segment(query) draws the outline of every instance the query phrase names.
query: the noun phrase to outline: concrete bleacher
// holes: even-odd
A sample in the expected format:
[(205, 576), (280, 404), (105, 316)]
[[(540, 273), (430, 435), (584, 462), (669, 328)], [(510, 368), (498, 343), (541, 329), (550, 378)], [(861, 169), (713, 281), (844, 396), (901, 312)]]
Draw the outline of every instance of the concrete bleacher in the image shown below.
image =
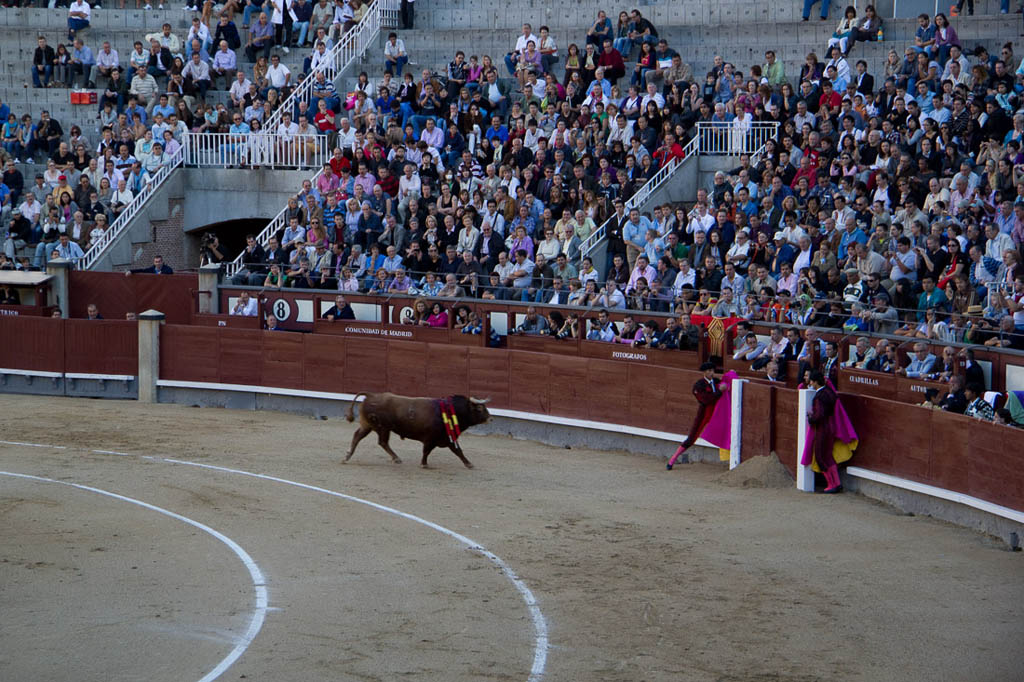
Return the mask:
[[(764, 49), (773, 48), (785, 66), (787, 75), (795, 83), (807, 54), (814, 51), (825, 62), (827, 41), (836, 27), (831, 20), (802, 22), (797, 13), (796, 19), (775, 23), (767, 22), (757, 27), (757, 40), (751, 40), (751, 27), (744, 22), (698, 25), (653, 22), (660, 34), (693, 68), (698, 79), (710, 69), (714, 55), (721, 55), (746, 74), (752, 64), (764, 64)], [(423, 25), (418, 20), (416, 30), (399, 32), (415, 67), (442, 70), (453, 57), (456, 49), (480, 56), (490, 55), (504, 77), (507, 73), (502, 62), (520, 34), (521, 21), (502, 20), (500, 28), (460, 28), (442, 24), (436, 15), (429, 20), (440, 24), (436, 26)], [(906, 46), (912, 42), (917, 25), (913, 19), (890, 19), (884, 23), (884, 41), (857, 43), (850, 53), (850, 62), (864, 58), (879, 84), (889, 50), (894, 48), (901, 57)], [(992, 50), (1007, 41), (1015, 40), (1019, 33), (1019, 20), (977, 15), (973, 17), (960, 17), (953, 20), (962, 44), (969, 49), (980, 43)], [(570, 42), (583, 47), (587, 27), (580, 18), (574, 26), (548, 24), (559, 47), (560, 62), (564, 62)], [(386, 36), (382, 36), (376, 54), (367, 54), (365, 66), (381, 72), (383, 46)], [(542, 22), (540, 17), (530, 21), (536, 31)], [(562, 19), (565, 12), (558, 14), (552, 12), (550, 18)], [(555, 70), (559, 77), (564, 72), (560, 63)], [(445, 0), (450, 3), (466, 0)]]
[[(0, 97), (19, 117), (27, 112), (37, 120), (42, 109), (47, 109), (67, 132), (72, 124), (78, 124), (90, 140), (96, 137), (98, 105), (71, 105), (69, 88), (32, 88), (30, 67), (39, 34), (45, 36), (49, 45), (67, 44), (66, 10), (23, 8), (8, 8), (0, 11)], [(118, 53), (122, 66), (126, 64), (134, 42), (148, 34), (160, 31), (165, 22), (183, 42), (195, 13), (182, 11), (180, 4), (171, 9), (159, 10), (128, 10), (104, 9), (94, 10), (91, 27), (79, 33), (95, 54), (107, 40)], [(275, 47), (273, 53), (279, 55), (282, 61), (296, 76), (301, 73), (302, 61), (308, 50), (292, 49), (288, 55)], [(206, 100), (213, 104), (229, 101), (225, 90), (210, 90)], [(240, 64), (251, 74), (251, 66), (241, 49), (236, 52)], [(236, 22), (240, 29), (241, 14)]]

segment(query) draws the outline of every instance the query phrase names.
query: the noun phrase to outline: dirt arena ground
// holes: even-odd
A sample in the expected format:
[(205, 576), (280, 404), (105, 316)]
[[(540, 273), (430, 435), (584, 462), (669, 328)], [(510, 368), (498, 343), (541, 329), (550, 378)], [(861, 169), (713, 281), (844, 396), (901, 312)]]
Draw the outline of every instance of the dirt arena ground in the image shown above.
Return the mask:
[[(353, 430), (347, 422), (290, 415), (82, 400), (5, 396), (0, 398), (0, 672), (1, 680), (145, 680), (153, 682), (201, 679), (234, 651), (241, 654), (221, 680), (445, 681), (529, 680), (598, 681), (1020, 680), (1024, 664), (1024, 557), (983, 536), (924, 518), (908, 517), (854, 495), (811, 496), (788, 489), (746, 489), (721, 485), (722, 468), (685, 464), (669, 474), (660, 460), (623, 453), (559, 449), (497, 437), (464, 436), (464, 449), (478, 468), (467, 471), (450, 452), (431, 455), (432, 470), (419, 469), (416, 443), (391, 441), (406, 463), (392, 466), (372, 438), (364, 440), (350, 465), (338, 464)], [(322, 487), (400, 510), (470, 538), (505, 561), (535, 597), (550, 638), (542, 671), (535, 665), (538, 627), (520, 592), (492, 560), (436, 529), (370, 506), (284, 481)], [(269, 600), (261, 630), (249, 638), (261, 582), (227, 543), (234, 542), (262, 577)], [(203, 464), (278, 477), (280, 481), (195, 466)], [(145, 506), (56, 481), (88, 486), (153, 506)], [(203, 525), (223, 539), (155, 507)], [(60, 444), (64, 449), (10, 443)]]

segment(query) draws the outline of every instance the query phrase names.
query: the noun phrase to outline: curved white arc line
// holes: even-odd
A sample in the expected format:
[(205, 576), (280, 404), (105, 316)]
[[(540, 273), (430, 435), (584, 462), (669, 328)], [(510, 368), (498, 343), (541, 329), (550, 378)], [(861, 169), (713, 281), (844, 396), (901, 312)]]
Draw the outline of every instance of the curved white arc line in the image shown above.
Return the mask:
[(227, 546), (241, 561), (249, 572), (256, 598), (255, 608), (247, 630), (231, 652), (217, 664), (217, 666), (200, 678), (199, 682), (212, 682), (229, 669), (241, 656), (251, 644), (261, 629), (268, 609), (268, 594), (264, 576), (260, 568), (247, 552), (233, 540), (222, 533), (199, 522), (174, 512), (140, 500), (86, 485), (15, 472), (0, 471), (0, 475), (40, 482), (55, 483), (98, 494), (129, 503), (154, 511), (197, 528)]
[(491, 561), (512, 584), (520, 594), (529, 612), (535, 632), (534, 658), (528, 682), (538, 682), (543, 678), (549, 645), (547, 623), (539, 607), (537, 599), (529, 588), (505, 561), (479, 543), (464, 535), (418, 516), (368, 500), (317, 486), (294, 481), (269, 475), (213, 465), (168, 458), (148, 457), (170, 463), (192, 466), (267, 480), (333, 496), (370, 507), (377, 510), (415, 522), (448, 536)]

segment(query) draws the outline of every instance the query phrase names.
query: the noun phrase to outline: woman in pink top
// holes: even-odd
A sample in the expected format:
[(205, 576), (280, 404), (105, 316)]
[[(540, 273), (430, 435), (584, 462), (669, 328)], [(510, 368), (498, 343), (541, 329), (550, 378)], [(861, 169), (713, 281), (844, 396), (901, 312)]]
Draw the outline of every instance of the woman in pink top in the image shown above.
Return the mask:
[(427, 319), (427, 323), (430, 327), (441, 328), (448, 328), (448, 314), (442, 307), (440, 303), (435, 302), (432, 306), (430, 314)]

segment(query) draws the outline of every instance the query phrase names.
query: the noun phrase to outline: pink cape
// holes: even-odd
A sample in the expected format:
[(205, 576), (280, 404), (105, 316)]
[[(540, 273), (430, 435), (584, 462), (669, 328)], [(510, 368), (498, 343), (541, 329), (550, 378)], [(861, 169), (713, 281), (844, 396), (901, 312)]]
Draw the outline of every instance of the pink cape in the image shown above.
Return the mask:
[(714, 446), (724, 450), (729, 450), (731, 446), (731, 382), (739, 376), (735, 371), (730, 370), (724, 374), (720, 382), (720, 389), (723, 395), (716, 403), (710, 419), (699, 437)]
[[(837, 445), (842, 444), (849, 446), (846, 448), (839, 448), (843, 454), (835, 457), (837, 464), (850, 459), (857, 445), (858, 437), (854, 428), (842, 405), (838, 392), (829, 380), (825, 382), (836, 394), (836, 400), (834, 412), (830, 420), (830, 425)], [(813, 439), (812, 428), (809, 423), (806, 431), (805, 444), (800, 463), (803, 467), (810, 465), (813, 460)]]

